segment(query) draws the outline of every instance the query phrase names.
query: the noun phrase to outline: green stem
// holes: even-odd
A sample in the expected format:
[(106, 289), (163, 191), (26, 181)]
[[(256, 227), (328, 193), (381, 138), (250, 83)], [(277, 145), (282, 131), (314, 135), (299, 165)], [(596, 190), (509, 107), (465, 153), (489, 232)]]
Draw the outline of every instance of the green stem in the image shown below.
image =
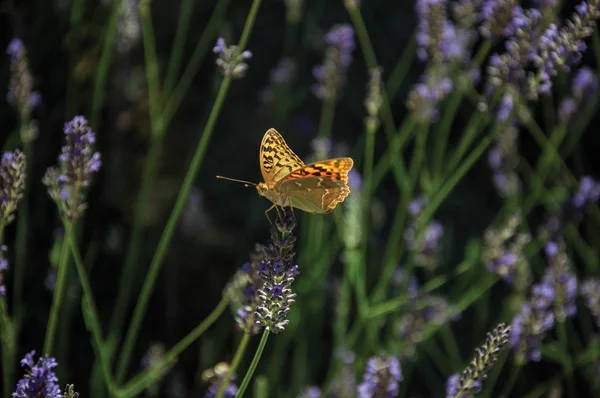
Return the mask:
[(167, 101), (171, 94), (176, 81), (177, 74), (181, 66), (181, 62), (185, 41), (186, 35), (189, 29), (194, 3), (192, 0), (182, 0), (180, 7), (178, 23), (170, 59), (163, 87), (163, 95), (162, 97), (163, 103)]
[[(198, 145), (170, 216), (160, 238), (157, 249), (151, 263), (145, 280), (128, 329), (122, 351), (118, 361), (116, 379), (120, 384), (125, 377), (127, 369), (145, 312), (159, 272), (177, 225), (186, 203), (188, 196), (201, 165), (217, 119), (223, 104), (231, 82), (232, 76), (225, 76), (222, 83), (204, 129)], [(246, 22), (238, 48), (238, 52), (243, 51), (252, 29), (260, 4), (262, 0), (254, 0)]]
[(318, 135), (321, 137), (329, 138), (331, 135), (334, 117), (335, 112), (336, 98), (326, 98), (323, 102), (322, 106), (320, 119), (318, 131)]
[(404, 49), (398, 61), (389, 76), (386, 88), (388, 99), (393, 99), (404, 81), (416, 53), (416, 36), (413, 35)]
[(99, 124), (100, 112), (101, 108), (104, 103), (105, 93), (105, 87), (109, 68), (111, 64), (113, 47), (114, 41), (116, 34), (118, 17), (121, 5), (123, 0), (115, 0), (107, 28), (104, 37), (104, 41), (96, 73), (92, 97), (92, 106), (90, 124), (92, 130), (97, 131)]
[(518, 377), (521, 368), (521, 364), (514, 364), (511, 369), (511, 373), (508, 380), (504, 385), (502, 392), (499, 396), (499, 398), (507, 398), (515, 383)]
[(161, 377), (172, 364), (174, 364), (180, 354), (199, 338), (208, 330), (223, 313), (227, 309), (229, 304), (224, 297), (215, 308), (204, 320), (167, 352), (159, 362), (135, 377), (125, 385), (119, 389), (121, 393), (119, 395), (126, 397), (136, 396), (151, 385), (157, 378)]
[[(5, 296), (0, 295), (0, 341), (2, 344), (2, 361), (3, 393), (3, 397), (8, 398), (11, 396), (11, 387), (13, 384), (13, 371), (14, 367), (12, 365), (14, 352), (15, 350), (13, 328), (12, 322), (9, 314)], [(0, 246), (2, 246), (5, 226), (2, 222), (0, 225)], [(3, 255), (1, 252), (0, 257)]]
[(162, 119), (165, 126), (169, 126), (171, 121), (184, 98), (196, 75), (208, 50), (213, 43), (215, 38), (224, 18), (227, 7), (231, 0), (219, 0), (193, 53), (179, 81), (173, 90), (165, 104), (162, 115)]
[(102, 372), (109, 391), (114, 392), (116, 389), (110, 370), (110, 362), (104, 355), (101, 326), (96, 305), (93, 296), (91, 285), (87, 276), (87, 272), (76, 243), (72, 233), (72, 227), (69, 221), (64, 220), (65, 235), (64, 239), (70, 246), (76, 268), (83, 291), (83, 299), (84, 317), (87, 326), (92, 335), (92, 344), (97, 355), (101, 363)]
[(226, 389), (232, 376), (235, 372), (239, 365), (243, 357), (246, 350), (251, 337), (251, 333), (244, 333), (240, 342), (237, 349), (230, 367), (225, 377), (221, 382), (216, 398), (223, 398)]
[(68, 250), (69, 240), (65, 238), (70, 235), (69, 229), (73, 227), (69, 224), (65, 224), (64, 237), (61, 248), (60, 261), (58, 267), (58, 275), (53, 297), (52, 305), (50, 310), (49, 319), (44, 342), (43, 355), (52, 355), (58, 317), (66, 291), (67, 286), (66, 281), (67, 280), (70, 256), (70, 250)]
[(243, 397), (245, 391), (253, 375), (262, 355), (264, 349), (269, 336), (269, 329), (265, 328), (258, 347), (253, 359), (236, 395), (236, 398), (240, 398)]

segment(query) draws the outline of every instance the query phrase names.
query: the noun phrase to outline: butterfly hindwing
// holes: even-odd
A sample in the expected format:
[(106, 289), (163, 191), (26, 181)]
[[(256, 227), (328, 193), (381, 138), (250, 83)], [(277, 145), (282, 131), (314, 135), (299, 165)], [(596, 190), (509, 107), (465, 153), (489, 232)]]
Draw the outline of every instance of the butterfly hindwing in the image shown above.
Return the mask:
[(260, 149), (260, 165), (263, 178), (266, 184), (271, 188), (279, 181), (283, 178), (289, 175), (295, 170), (299, 169), (305, 166), (303, 162), (289, 147), (283, 138), (275, 129), (271, 128), (265, 134), (262, 141)]
[(278, 187), (279, 192), (286, 197), (289, 206), (311, 213), (325, 214), (333, 211), (337, 204), (343, 201), (350, 191), (347, 185), (335, 179), (324, 177), (309, 176), (307, 177), (292, 179), (287, 179), (281, 183)]

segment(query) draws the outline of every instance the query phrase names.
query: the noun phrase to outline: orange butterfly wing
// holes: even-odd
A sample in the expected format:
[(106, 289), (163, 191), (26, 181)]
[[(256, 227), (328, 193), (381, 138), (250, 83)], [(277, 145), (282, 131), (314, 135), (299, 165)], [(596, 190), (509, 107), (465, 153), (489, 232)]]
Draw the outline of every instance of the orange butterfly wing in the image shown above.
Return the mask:
[(285, 177), (290, 175), (293, 171), (301, 168), (305, 166), (304, 162), (291, 150), (283, 138), (275, 129), (271, 128), (265, 134), (261, 143), (260, 150), (260, 165), (261, 171), (264, 181), (269, 188), (273, 188), (275, 184)]

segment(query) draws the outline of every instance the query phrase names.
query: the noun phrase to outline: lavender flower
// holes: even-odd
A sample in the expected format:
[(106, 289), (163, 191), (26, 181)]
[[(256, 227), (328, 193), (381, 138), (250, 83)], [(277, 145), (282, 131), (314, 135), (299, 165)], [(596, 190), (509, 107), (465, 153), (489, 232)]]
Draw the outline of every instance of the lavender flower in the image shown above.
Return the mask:
[(139, 42), (142, 36), (142, 32), (139, 12), (139, 7), (143, 6), (140, 2), (133, 0), (124, 0), (120, 5), (117, 28), (117, 36), (116, 45), (117, 51), (121, 54), (129, 53)]
[(313, 75), (318, 82), (312, 87), (315, 94), (319, 99), (335, 100), (338, 97), (346, 79), (346, 73), (352, 60), (352, 52), (355, 48), (354, 37), (354, 32), (351, 26), (347, 24), (335, 25), (325, 36), (327, 47), (323, 64), (313, 68)]
[(261, 91), (260, 96), (261, 103), (269, 103), (280, 97), (277, 94), (282, 88), (292, 82), (297, 73), (297, 63), (291, 58), (283, 57), (274, 68), (270, 71), (269, 84), (267, 88)]
[[(220, 388), (223, 381), (229, 372), (230, 366), (227, 362), (220, 362), (213, 368), (205, 370), (202, 374), (202, 380), (209, 385), (204, 398), (215, 398)], [(231, 378), (229, 383), (225, 390), (224, 398), (234, 398), (238, 391), (238, 387), (233, 383), (236, 377), (234, 373)]]
[(365, 120), (367, 131), (374, 133), (380, 125), (379, 114), (383, 101), (382, 90), (382, 68), (377, 67), (370, 70), (370, 79), (367, 87), (368, 93), (364, 103), (367, 111), (367, 116)]
[(600, 0), (590, 0), (581, 3), (576, 7), (576, 11), (565, 25), (559, 28), (556, 24), (551, 24), (543, 34), (535, 53), (531, 55), (533, 64), (538, 71), (528, 77), (529, 97), (535, 99), (540, 94), (548, 94), (552, 86), (551, 78), (561, 71), (567, 71), (574, 65), (578, 63), (587, 47), (584, 40), (590, 36), (596, 23), (595, 21), (600, 18)]
[(234, 78), (240, 78), (244, 77), (249, 65), (245, 61), (252, 57), (252, 53), (247, 50), (238, 54), (238, 47), (234, 45), (227, 46), (224, 38), (219, 37), (212, 51), (218, 56), (216, 63), (221, 69), (222, 73), (226, 76), (230, 76)]
[[(29, 68), (29, 63), (24, 44), (22, 40), (15, 38), (10, 43), (7, 49), (7, 53), (11, 59), (10, 67), (11, 71), (9, 86), (7, 97), (8, 102), (12, 104), (18, 112), (22, 122), (29, 124), (29, 120), (31, 116), (32, 109), (38, 106), (41, 102), (41, 95), (37, 92), (33, 91), (33, 80)], [(25, 142), (29, 142), (37, 137), (37, 126), (33, 124), (22, 130), (21, 138)]]
[[(159, 343), (152, 343), (144, 355), (141, 360), (141, 368), (145, 370), (145, 369), (149, 369), (160, 363), (163, 358), (165, 354), (165, 348), (163, 344)], [(154, 381), (149, 388), (149, 393), (153, 396), (157, 396), (159, 391), (161, 382), (164, 376), (165, 372), (159, 372)]]
[(399, 391), (399, 387), (398, 383), (402, 380), (402, 374), (400, 364), (397, 358), (391, 356), (379, 355), (368, 359), (363, 381), (357, 388), (358, 398), (390, 398), (397, 397)]
[(263, 287), (263, 281), (258, 270), (264, 259), (265, 247), (257, 243), (254, 250), (250, 254), (250, 261), (244, 264), (241, 269), (233, 277), (224, 290), (223, 295), (228, 298), (238, 329), (245, 332), (255, 334), (260, 331), (260, 326), (254, 322), (254, 314), (260, 301), (258, 292)]
[(321, 398), (321, 390), (316, 386), (310, 386), (297, 397), (300, 398)]
[(495, 39), (505, 36), (508, 37), (512, 34), (511, 23), (514, 11), (517, 5), (517, 0), (485, 0), (482, 2), (481, 15), (482, 23), (480, 28), (480, 32), (482, 36), (488, 39)]
[(291, 306), (295, 301), (296, 294), (292, 293), (291, 286), (299, 272), (298, 267), (292, 262), (295, 255), (294, 246), (296, 239), (293, 233), (296, 223), (292, 217), (288, 217), (284, 220), (278, 217), (275, 222), (275, 226), (271, 228), (271, 235), (270, 244), (263, 250), (264, 256), (257, 269), (263, 281), (263, 285), (258, 291), (259, 303), (254, 314), (254, 321), (274, 333), (278, 333), (284, 331), (288, 323), (287, 316)]
[(460, 385), (459, 387), (460, 375), (456, 373), (449, 377), (446, 383), (446, 398), (454, 398), (458, 396), (458, 398), (471, 398), (474, 396), (471, 394), (465, 394), (460, 392)]
[(439, 240), (443, 237), (444, 229), (441, 223), (434, 220), (424, 227), (423, 231), (417, 231), (417, 221), (421, 213), (424, 206), (429, 199), (425, 196), (421, 196), (414, 200), (409, 205), (409, 212), (412, 219), (410, 224), (404, 234), (405, 241), (409, 249), (415, 253), (415, 258), (416, 264), (425, 268), (432, 269), (437, 267), (439, 263)]
[(521, 222), (520, 215), (516, 214), (509, 218), (505, 224), (501, 228), (495, 229), (490, 228), (485, 231), (483, 239), (485, 244), (483, 259), (488, 271), (497, 274), (509, 284), (514, 284), (518, 270), (526, 266), (526, 260), (523, 253), (523, 248), (530, 240), (529, 234), (525, 233), (517, 233), (517, 229)]
[(79, 397), (79, 393), (75, 392), (74, 387), (74, 385), (70, 384), (72, 385), (67, 385), (65, 386), (65, 390), (63, 395), (62, 398), (77, 398)]
[(416, 3), (416, 9), (418, 22), (417, 33), (417, 42), (418, 46), (417, 55), (421, 61), (426, 61), (430, 59), (442, 59), (442, 54), (440, 49), (443, 37), (443, 31), (446, 20), (446, 0), (418, 0)]
[(553, 309), (557, 322), (562, 322), (576, 314), (576, 306), (575, 302), (577, 291), (577, 280), (575, 275), (569, 271), (570, 265), (569, 259), (565, 252), (564, 242), (561, 238), (560, 240), (550, 241), (545, 245), (545, 252), (549, 262), (549, 266), (543, 276), (542, 283), (546, 285), (551, 286), (554, 292)]
[(516, 171), (519, 160), (517, 148), (518, 142), (518, 128), (513, 122), (505, 126), (501, 134), (497, 136), (496, 143), (488, 153), (488, 163), (493, 171), (492, 181), (499, 195), (505, 198), (514, 196), (520, 192), (520, 181)]
[(591, 204), (597, 203), (600, 199), (600, 183), (596, 181), (590, 176), (585, 176), (581, 178), (580, 183), (578, 190), (572, 198), (570, 202), (576, 211), (582, 212), (585, 207)]
[(56, 398), (64, 398), (57, 383), (59, 382), (53, 370), (58, 364), (54, 358), (46, 356), (34, 361), (35, 351), (31, 351), (21, 360), (21, 364), (24, 368), (28, 368), (26, 374), (22, 379), (18, 381), (16, 389), (12, 396), (16, 398), (29, 398), (33, 397)]
[(451, 377), (448, 381), (447, 386), (447, 396), (454, 397), (458, 395), (463, 398), (463, 394), (472, 394), (480, 391), (484, 380), (486, 379), (489, 372), (497, 360), (502, 350), (508, 342), (511, 335), (511, 327), (501, 323), (491, 332), (488, 331), (486, 341), (480, 348), (476, 348), (476, 354), (469, 366), (465, 369), (460, 377), (456, 375)]
[(452, 91), (453, 85), (452, 81), (447, 75), (447, 68), (443, 66), (435, 68), (428, 68), (426, 72), (420, 77), (420, 82), (415, 85), (408, 95), (407, 106), (416, 117), (417, 119), (422, 121), (435, 120), (438, 116), (438, 104)]
[(547, 283), (533, 285), (530, 300), (522, 305), (520, 312), (512, 321), (512, 333), (510, 337), (510, 342), (516, 356), (516, 362), (521, 364), (530, 361), (541, 361), (541, 342), (547, 331), (553, 327), (554, 323), (554, 316), (551, 309), (555, 296), (555, 292), (553, 286)]
[(581, 287), (581, 294), (585, 299), (586, 305), (590, 310), (594, 318), (597, 325), (600, 326), (600, 279), (596, 278), (590, 278), (583, 283)]
[(8, 260), (4, 257), (4, 253), (5, 253), (7, 249), (5, 245), (1, 245), (3, 246), (0, 246), (0, 295), (5, 296), (6, 294), (6, 287), (4, 283), (4, 278), (3, 271), (9, 270), (8, 269)]
[(471, 29), (477, 24), (479, 17), (477, 14), (477, 9), (479, 5), (480, 0), (458, 0), (452, 4), (452, 10), (453, 18), (462, 29), (469, 30)]
[(67, 218), (73, 220), (82, 215), (86, 207), (85, 199), (83, 192), (91, 183), (92, 175), (101, 169), (100, 152), (93, 152), (92, 146), (95, 142), (95, 135), (89, 127), (86, 119), (82, 116), (77, 116), (70, 122), (65, 124), (64, 131), (67, 142), (60, 155), (58, 168), (51, 167), (46, 172), (43, 181), (48, 188), (49, 194)]
[(22, 199), (25, 189), (26, 167), (26, 157), (21, 151), (17, 150), (13, 152), (5, 152), (2, 157), (0, 165), (0, 225), (4, 226), (10, 223), (14, 220), (14, 214), (17, 209), (18, 202)]
[(356, 392), (356, 375), (353, 366), (356, 358), (355, 353), (348, 351), (342, 353), (342, 360), (343, 364), (339, 374), (335, 378), (332, 383), (331, 390), (331, 398), (345, 398), (354, 396)]

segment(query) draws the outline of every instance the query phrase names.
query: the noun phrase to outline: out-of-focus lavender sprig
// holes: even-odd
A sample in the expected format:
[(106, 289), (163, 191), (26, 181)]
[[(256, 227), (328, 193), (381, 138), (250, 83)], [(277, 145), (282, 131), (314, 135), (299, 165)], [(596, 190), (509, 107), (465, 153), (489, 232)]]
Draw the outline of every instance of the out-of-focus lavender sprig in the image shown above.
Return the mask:
[(402, 375), (400, 363), (396, 357), (381, 354), (368, 359), (363, 381), (357, 388), (358, 398), (392, 398), (397, 397), (399, 390), (399, 382), (403, 379)]
[(510, 36), (514, 33), (513, 15), (518, 5), (518, 0), (483, 0), (481, 8), (481, 17), (482, 23), (480, 27), (480, 32), (482, 36), (488, 39), (495, 39)]
[(522, 305), (520, 312), (512, 321), (512, 333), (510, 337), (510, 342), (512, 347), (515, 352), (515, 359), (517, 363), (522, 364), (531, 361), (541, 361), (541, 343), (545, 335), (554, 325), (554, 315), (552, 310), (555, 294), (553, 286), (547, 283), (541, 283), (533, 285), (530, 299)]
[(341, 352), (342, 358), (342, 366), (339, 373), (336, 376), (332, 382), (330, 393), (331, 398), (342, 398), (355, 396), (356, 391), (356, 383), (357, 383), (355, 371), (353, 366), (355, 362), (356, 356), (353, 352), (349, 351)]
[(443, 37), (444, 28), (446, 21), (446, 0), (418, 0), (415, 5), (417, 14), (418, 25), (417, 30), (417, 41), (418, 47), (417, 54), (420, 61), (435, 60), (439, 63), (443, 57), (441, 50)]
[(488, 153), (488, 163), (493, 172), (492, 181), (495, 188), (500, 196), (506, 198), (516, 196), (520, 191), (521, 187), (521, 183), (516, 169), (519, 163), (518, 150), (518, 136), (519, 132), (517, 124), (511, 123), (505, 126), (501, 134), (497, 136), (495, 144)]
[(352, 52), (355, 48), (354, 31), (350, 24), (340, 24), (333, 27), (329, 30), (325, 36), (325, 41), (327, 45), (323, 64), (313, 68), (313, 75), (318, 82), (313, 86), (313, 91), (318, 98), (324, 100), (334, 100), (339, 97), (342, 88), (346, 80), (346, 74), (352, 60)]
[(559, 71), (567, 71), (573, 66), (579, 63), (583, 53), (587, 47), (584, 40), (590, 37), (596, 24), (596, 20), (600, 18), (600, 0), (589, 0), (580, 3), (568, 21), (560, 28), (555, 24), (551, 24), (545, 31), (541, 37), (535, 53), (531, 56), (533, 64), (537, 70), (527, 78), (528, 97), (534, 99), (540, 94), (548, 94), (552, 86), (552, 79)]
[[(215, 398), (220, 388), (223, 381), (229, 372), (230, 364), (225, 362), (220, 362), (213, 368), (204, 370), (201, 376), (204, 383), (209, 384), (205, 395), (205, 398)], [(224, 398), (234, 398), (238, 392), (238, 388), (234, 382), (237, 375), (233, 374), (225, 390)]]
[(269, 78), (269, 85), (259, 93), (260, 101), (265, 104), (270, 103), (281, 97), (277, 95), (281, 88), (291, 83), (297, 75), (297, 64), (292, 58), (286, 57), (282, 57), (275, 67), (270, 71)]
[(254, 322), (266, 328), (273, 333), (278, 333), (284, 331), (288, 324), (287, 314), (290, 310), (290, 306), (295, 302), (296, 294), (292, 292), (291, 286), (299, 272), (298, 267), (293, 261), (295, 255), (294, 248), (296, 237), (292, 234), (297, 222), (293, 217), (289, 216), (284, 219), (277, 217), (275, 224), (271, 229), (270, 243), (263, 249), (264, 256), (257, 269), (263, 281), (263, 285), (258, 291), (259, 302), (254, 315)]
[(563, 208), (563, 222), (571, 221), (580, 222), (583, 218), (587, 206), (597, 203), (600, 199), (600, 183), (590, 176), (584, 176), (580, 179), (580, 183), (577, 191), (565, 204)]
[[(148, 349), (141, 359), (141, 368), (144, 370), (152, 368), (155, 365), (159, 363), (164, 356), (166, 351), (164, 345), (160, 343), (151, 343)], [(153, 382), (148, 389), (150, 395), (157, 396), (160, 389), (161, 383), (165, 375), (165, 372), (161, 372), (158, 376)]]
[(6, 258), (4, 253), (5, 253), (7, 249), (5, 245), (1, 245), (3, 246), (0, 246), (0, 295), (5, 296), (6, 294), (6, 287), (4, 283), (4, 271), (8, 270), (8, 261)]
[(421, 234), (417, 230), (417, 222), (424, 208), (428, 201), (427, 195), (422, 195), (410, 202), (408, 210), (411, 220), (409, 225), (404, 234), (404, 238), (408, 248), (414, 253), (416, 265), (429, 269), (435, 269), (439, 264), (439, 242), (443, 236), (444, 230), (443, 225), (439, 222), (434, 220), (425, 226)]
[(321, 398), (322, 394), (320, 388), (316, 386), (311, 386), (307, 388), (297, 397), (300, 398)]
[(549, 265), (542, 279), (542, 284), (552, 287), (554, 292), (553, 305), (553, 309), (555, 318), (558, 322), (562, 322), (576, 314), (576, 306), (575, 302), (577, 293), (577, 280), (575, 274), (570, 271), (570, 262), (565, 250), (565, 244), (563, 239), (558, 239), (547, 242), (544, 249)]
[(512, 285), (515, 281), (518, 272), (526, 266), (527, 262), (523, 252), (524, 247), (531, 239), (530, 234), (522, 232), (518, 233), (517, 229), (521, 223), (521, 218), (519, 214), (515, 214), (509, 218), (505, 224), (499, 228), (489, 228), (485, 231), (483, 239), (485, 246), (483, 254), (483, 259), (488, 271), (497, 274), (508, 283)]
[(375, 132), (378, 128), (380, 123), (379, 114), (383, 101), (382, 88), (382, 67), (377, 67), (370, 70), (370, 78), (367, 87), (367, 96), (365, 100), (365, 105), (367, 113), (365, 120), (366, 127), (368, 132)]
[(265, 247), (257, 243), (254, 250), (250, 254), (250, 260), (243, 265), (241, 270), (238, 271), (224, 289), (223, 295), (228, 298), (238, 329), (244, 332), (255, 334), (260, 331), (260, 325), (254, 322), (254, 314), (260, 301), (258, 292), (263, 287), (263, 281), (258, 270), (262, 261), (264, 260), (264, 253)]
[(65, 124), (64, 131), (67, 141), (58, 160), (58, 167), (51, 167), (47, 169), (42, 182), (47, 186), (50, 197), (56, 202), (59, 208), (69, 220), (73, 220), (82, 215), (86, 208), (84, 191), (91, 183), (92, 175), (98, 172), (101, 166), (100, 153), (94, 152), (92, 147), (95, 142), (95, 135), (90, 128), (86, 119), (82, 116), (77, 116), (70, 122)]
[(116, 48), (120, 54), (124, 54), (128, 53), (137, 46), (142, 36), (142, 31), (139, 13), (139, 1), (133, 0), (126, 0), (121, 2), (118, 18)]
[(480, 347), (476, 349), (476, 353), (469, 366), (463, 371), (462, 375), (454, 374), (448, 380), (446, 386), (446, 398), (452, 398), (457, 397), (466, 398), (471, 396), (481, 390), (483, 383), (492, 367), (496, 362), (502, 350), (507, 344), (511, 335), (511, 327), (501, 323), (492, 332), (488, 332), (485, 343)]
[(12, 396), (16, 398), (29, 398), (33, 397), (56, 398), (64, 398), (58, 385), (58, 379), (53, 370), (58, 364), (54, 358), (46, 356), (39, 358), (36, 362), (34, 359), (35, 351), (30, 351), (21, 361), (21, 365), (27, 369), (25, 376), (18, 381), (15, 391)]
[(219, 67), (225, 76), (230, 76), (234, 78), (243, 78), (248, 68), (248, 64), (244, 62), (252, 57), (252, 52), (246, 50), (237, 55), (238, 50), (237, 46), (233, 45), (227, 46), (224, 38), (219, 37), (212, 51), (218, 56), (216, 63)]
[(286, 21), (292, 24), (298, 23), (301, 19), (302, 15), (302, 11), (304, 0), (284, 0), (286, 8)]
[(580, 291), (581, 294), (584, 298), (587, 306), (594, 318), (596, 325), (600, 326), (600, 278), (589, 278), (582, 283)]
[(572, 81), (571, 88), (571, 96), (568, 97), (562, 100), (558, 108), (558, 118), (562, 123), (566, 123), (574, 118), (594, 92), (598, 89), (598, 81), (597, 72), (586, 66), (582, 66), (577, 72)]
[(79, 398), (79, 393), (76, 392), (73, 384), (69, 384), (65, 386), (64, 394), (63, 394), (62, 398)]
[(11, 70), (9, 86), (7, 97), (8, 102), (12, 104), (18, 112), (21, 122), (28, 124), (22, 128), (21, 137), (24, 142), (29, 142), (33, 140), (37, 137), (37, 126), (30, 121), (32, 109), (41, 104), (41, 96), (38, 91), (33, 91), (33, 80), (29, 68), (29, 63), (24, 44), (21, 39), (15, 38), (10, 43), (7, 49), (7, 53), (11, 59), (10, 66)]
[(14, 215), (17, 209), (18, 203), (22, 198), (25, 190), (26, 168), (26, 158), (23, 152), (17, 150), (13, 152), (5, 152), (2, 156), (0, 167), (0, 225), (5, 226), (14, 220)]

